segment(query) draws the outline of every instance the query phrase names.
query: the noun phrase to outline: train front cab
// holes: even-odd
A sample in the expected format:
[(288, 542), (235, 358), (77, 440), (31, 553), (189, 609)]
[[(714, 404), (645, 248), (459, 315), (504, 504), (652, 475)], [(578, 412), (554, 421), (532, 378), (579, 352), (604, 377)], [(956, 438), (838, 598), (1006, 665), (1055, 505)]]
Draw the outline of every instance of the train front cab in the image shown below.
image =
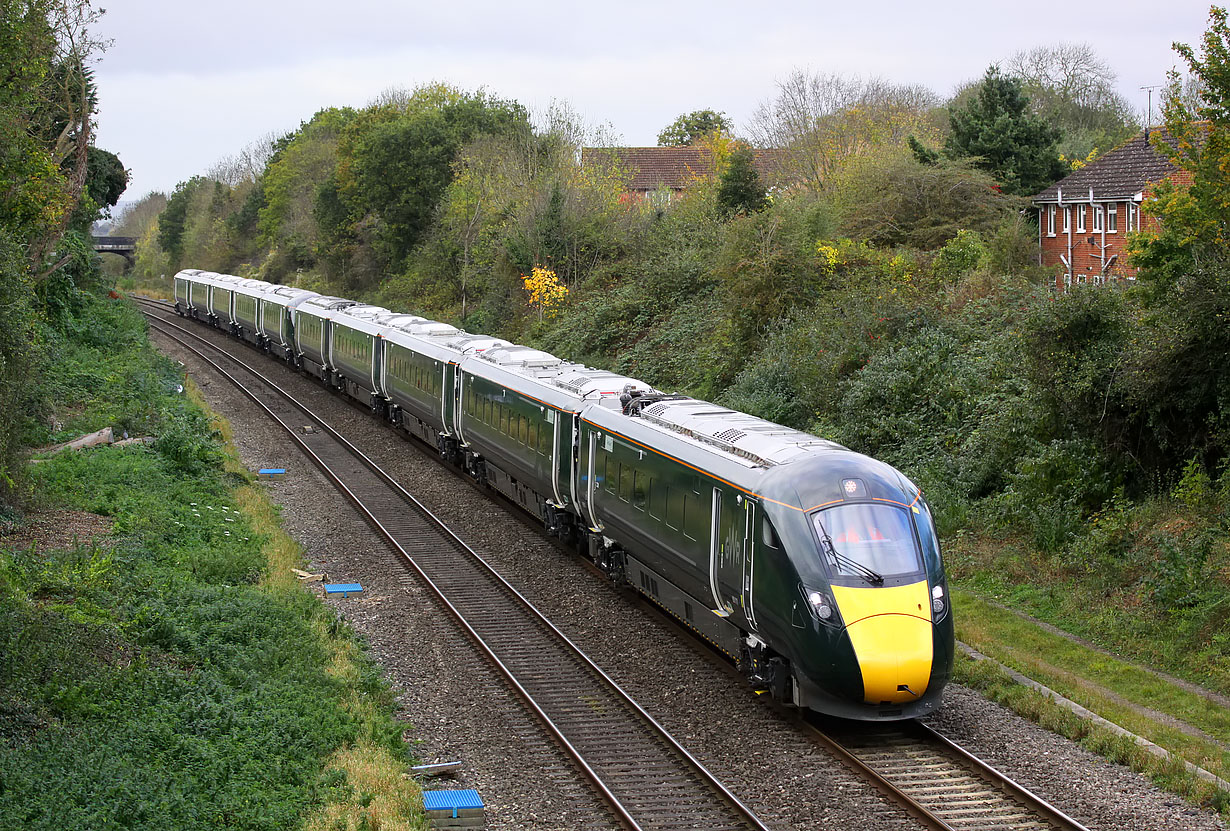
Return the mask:
[(765, 565), (757, 582), (758, 608), (780, 610), (773, 620), (761, 620), (793, 666), (796, 703), (835, 716), (864, 720), (891, 720), (916, 717), (936, 709), (952, 670), (954, 639), (950, 602), (932, 517), (920, 493), (890, 466), (844, 450), (797, 462), (768, 472), (760, 490), (765, 514), (762, 555)]

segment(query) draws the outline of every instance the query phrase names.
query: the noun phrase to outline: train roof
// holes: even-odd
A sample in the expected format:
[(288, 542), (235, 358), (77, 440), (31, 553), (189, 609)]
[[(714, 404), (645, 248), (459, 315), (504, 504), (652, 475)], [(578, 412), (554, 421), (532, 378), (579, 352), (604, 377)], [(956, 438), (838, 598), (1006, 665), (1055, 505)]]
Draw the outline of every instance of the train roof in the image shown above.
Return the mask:
[(643, 407), (640, 412), (641, 418), (660, 427), (688, 436), (717, 449), (767, 467), (784, 464), (816, 450), (846, 450), (843, 446), (825, 439), (744, 413), (697, 399), (681, 398), (660, 401)]
[(508, 342), (502, 339), (467, 333), (450, 325), (418, 318), (421, 323), (411, 323), (389, 328), (384, 335), (386, 340), (409, 350), (446, 363), (458, 363), (468, 355), (480, 353), (488, 349), (506, 345)]
[(712, 403), (682, 396), (670, 396), (656, 401), (651, 398), (642, 402), (639, 415), (611, 414), (603, 416), (588, 410), (584, 415), (594, 424), (616, 433), (627, 434), (632, 438), (649, 431), (658, 436), (670, 436), (679, 440), (686, 446), (712, 457), (725, 458), (739, 468), (765, 470), (814, 456), (817, 452), (848, 451), (840, 444)]
[(619, 409), (619, 397), (627, 389), (653, 393), (652, 388), (639, 380), (565, 361), (545, 351), (513, 344), (506, 344), (485, 351), (464, 363), (462, 367), (473, 374), (498, 382), (511, 389), (523, 392), (558, 407), (579, 410), (588, 400), (610, 409)]
[(292, 309), (311, 298), (319, 296), (318, 293), (305, 289), (281, 285), (272, 285), (263, 296), (264, 302), (271, 302), (277, 305)]
[(273, 286), (269, 283), (265, 281), (254, 279), (245, 279), (228, 286), (234, 292), (254, 297), (264, 297)]
[[(373, 315), (363, 311), (374, 307), (348, 306), (340, 309), (331, 316), (334, 326), (340, 326), (371, 335), (382, 337), (388, 332), (387, 328), (376, 321)], [(306, 305), (312, 301), (307, 301)]]
[(333, 317), (331, 313), (335, 313), (352, 306), (359, 305), (354, 301), (338, 297), (323, 295), (318, 295), (299, 303), (298, 311), (311, 313), (321, 317)]

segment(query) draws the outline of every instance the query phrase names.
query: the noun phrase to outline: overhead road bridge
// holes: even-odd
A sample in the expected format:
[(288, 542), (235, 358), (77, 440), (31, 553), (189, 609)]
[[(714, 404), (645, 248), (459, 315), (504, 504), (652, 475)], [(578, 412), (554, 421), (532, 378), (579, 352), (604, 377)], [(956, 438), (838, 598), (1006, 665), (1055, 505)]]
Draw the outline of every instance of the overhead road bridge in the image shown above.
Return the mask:
[(93, 250), (98, 253), (114, 253), (124, 257), (130, 266), (135, 265), (136, 237), (104, 236), (92, 236)]

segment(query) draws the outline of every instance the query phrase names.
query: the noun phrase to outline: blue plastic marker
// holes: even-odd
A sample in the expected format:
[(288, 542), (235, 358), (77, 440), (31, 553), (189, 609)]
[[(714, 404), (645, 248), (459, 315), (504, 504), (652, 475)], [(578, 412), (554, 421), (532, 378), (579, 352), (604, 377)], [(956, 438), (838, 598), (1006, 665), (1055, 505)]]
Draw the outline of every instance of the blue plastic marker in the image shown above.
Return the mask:
[(276, 475), (285, 474), (285, 469), (281, 468), (262, 468), (257, 473), (261, 475)]
[(348, 597), (349, 593), (358, 593), (362, 592), (362, 586), (358, 583), (341, 583), (339, 584), (325, 584), (324, 588), (327, 594), (336, 594), (340, 593), (344, 597)]
[[(459, 811), (464, 816), (481, 816), (484, 808), (482, 800), (476, 790), (469, 789), (465, 790), (443, 790), (423, 791), (424, 807), (429, 812), (440, 812), (440, 818), (459, 818)], [(451, 817), (447, 816), (451, 811)]]

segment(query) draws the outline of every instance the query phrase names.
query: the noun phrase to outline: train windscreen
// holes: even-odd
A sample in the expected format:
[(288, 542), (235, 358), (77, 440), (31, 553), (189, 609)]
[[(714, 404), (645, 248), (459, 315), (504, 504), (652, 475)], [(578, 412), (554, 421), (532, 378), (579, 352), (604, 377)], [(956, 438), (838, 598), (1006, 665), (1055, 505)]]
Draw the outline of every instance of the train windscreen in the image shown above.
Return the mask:
[(916, 573), (923, 570), (921, 557), (907, 511), (894, 506), (866, 503), (848, 503), (819, 511), (812, 515), (814, 526), (822, 543), (821, 550), (827, 566), (837, 575), (882, 580), (883, 576)]

